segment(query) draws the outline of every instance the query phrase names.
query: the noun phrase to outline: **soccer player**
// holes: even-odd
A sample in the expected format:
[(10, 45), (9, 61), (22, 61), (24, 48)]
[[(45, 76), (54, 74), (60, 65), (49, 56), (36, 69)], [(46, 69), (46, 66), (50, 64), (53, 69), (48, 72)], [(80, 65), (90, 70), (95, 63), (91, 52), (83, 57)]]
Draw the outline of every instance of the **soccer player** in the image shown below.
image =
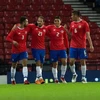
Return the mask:
[(44, 82), (43, 78), (42, 77), (42, 67), (44, 62), (45, 56), (45, 41), (46, 29), (44, 25), (44, 17), (43, 16), (39, 16), (37, 20), (37, 24), (35, 28), (33, 29), (31, 35), (32, 33), (31, 49), (32, 47), (32, 54), (35, 59), (36, 63), (36, 78), (35, 83), (38, 84), (43, 84)]
[(90, 51), (93, 52), (94, 50), (94, 49), (90, 35), (90, 31), (88, 23), (84, 20), (80, 18), (80, 12), (78, 11), (73, 11), (72, 14), (72, 18), (73, 22), (71, 22), (70, 29), (71, 36), (71, 40), (69, 53), (70, 57), (69, 55), (70, 59), (70, 68), (72, 72), (73, 76), (72, 78), (72, 82), (76, 82), (77, 75), (75, 69), (75, 61), (76, 59), (80, 59), (81, 67), (82, 79), (82, 83), (87, 83), (86, 76), (86, 61), (85, 59), (87, 58), (86, 47), (86, 39), (88, 40), (90, 47)]
[(6, 39), (8, 40), (6, 41), (12, 42), (12, 53), (11, 58), (12, 62), (11, 73), (11, 80), (12, 84), (16, 84), (15, 78), (16, 70), (17, 65), (18, 61), (22, 60), (23, 70), (22, 69), (24, 80), (24, 84), (29, 84), (29, 81), (27, 79), (28, 75), (27, 62), (28, 55), (26, 49), (26, 43), (27, 35), (30, 30), (28, 27), (26, 27), (28, 23), (28, 19), (24, 16), (23, 15), (20, 19), (20, 25), (21, 26), (17, 27), (11, 31), (8, 35)]
[(57, 68), (58, 66), (58, 58), (60, 57), (62, 65), (61, 66), (61, 76), (60, 78), (63, 83), (66, 83), (66, 81), (64, 77), (66, 72), (67, 66), (67, 55), (66, 50), (68, 47), (68, 41), (67, 34), (63, 26), (61, 26), (61, 18), (58, 16), (57, 15), (54, 19), (54, 25), (51, 25), (47, 26), (47, 34), (50, 39), (50, 58), (53, 65), (52, 67), (52, 71), (55, 83), (59, 83), (58, 77), (57, 73), (58, 74)]
[[(36, 63), (36, 78), (35, 83), (38, 84), (43, 84), (44, 82), (42, 75), (42, 69), (45, 57), (45, 41), (46, 29), (44, 25), (44, 17), (43, 16), (39, 16), (37, 20), (36, 25), (34, 24), (28, 24), (27, 27), (29, 27), (31, 31), (30, 33), (32, 37), (31, 46), (33, 58), (35, 59)], [(16, 24), (13, 28), (12, 30), (16, 28), (16, 26), (20, 26), (20, 24)]]

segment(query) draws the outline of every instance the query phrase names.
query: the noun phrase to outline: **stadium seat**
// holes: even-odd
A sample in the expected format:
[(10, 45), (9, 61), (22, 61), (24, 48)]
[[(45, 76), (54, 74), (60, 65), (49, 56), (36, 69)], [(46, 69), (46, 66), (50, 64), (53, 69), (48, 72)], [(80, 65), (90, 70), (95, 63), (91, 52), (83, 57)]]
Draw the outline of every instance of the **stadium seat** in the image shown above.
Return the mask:
[(1, 30), (0, 28), (0, 36), (3, 36), (4, 34), (4, 30)]
[(5, 59), (8, 60), (12, 59), (11, 58), (11, 55), (5, 55)]
[(89, 22), (89, 24), (90, 28), (94, 29), (99, 27), (98, 26), (95, 22)]
[(31, 42), (27, 42), (27, 47), (30, 48), (31, 46)]
[(28, 35), (28, 41), (31, 42), (32, 38), (32, 36), (30, 35)]
[(42, 3), (43, 5), (42, 0), (32, 0), (32, 4), (37, 5), (42, 5)]
[(5, 55), (8, 55), (6, 54), (11, 55), (11, 49), (5, 49)]
[(51, 10), (48, 14), (49, 17), (52, 17), (59, 16), (59, 11), (53, 11)]
[(63, 0), (54, 0), (54, 3), (57, 5), (63, 5), (64, 4)]
[(62, 8), (62, 10), (71, 11), (72, 11), (72, 8), (70, 4), (64, 4)]
[(3, 37), (1, 35), (0, 37), (0, 43), (4, 42), (3, 41)]
[(4, 42), (4, 48), (6, 48), (11, 49), (12, 47), (12, 43), (10, 42)]
[(4, 54), (4, 50), (2, 49), (0, 49), (0, 55), (3, 55)]
[(15, 15), (15, 11), (4, 11), (4, 17), (14, 17)]
[(82, 16), (82, 20), (83, 19), (88, 22), (90, 21), (88, 17), (89, 16)]
[(3, 11), (1, 12), (0, 13), (0, 14), (1, 19), (4, 15)]
[(55, 3), (54, 0), (42, 0), (42, 4), (45, 5), (51, 5)]
[(4, 29), (4, 25), (2, 24), (0, 24), (0, 30), (3, 30)]
[(0, 42), (0, 49), (4, 49), (3, 42)]
[(31, 48), (27, 48), (27, 51), (29, 55), (33, 55), (32, 54)]
[(7, 30), (13, 29), (11, 28), (15, 25), (13, 24), (5, 24), (5, 29), (9, 29)]
[(28, 58), (30, 60), (34, 59), (31, 53), (31, 55), (30, 55), (29, 53)]

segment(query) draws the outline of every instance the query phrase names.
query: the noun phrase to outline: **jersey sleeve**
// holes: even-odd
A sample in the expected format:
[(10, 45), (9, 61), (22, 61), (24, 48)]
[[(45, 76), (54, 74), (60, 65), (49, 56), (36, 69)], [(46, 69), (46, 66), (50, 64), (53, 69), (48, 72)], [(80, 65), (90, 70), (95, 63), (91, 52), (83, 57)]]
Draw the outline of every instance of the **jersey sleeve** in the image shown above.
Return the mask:
[(69, 45), (68, 36), (65, 30), (64, 32), (64, 43), (66, 48), (69, 48)]
[(71, 28), (72, 24), (71, 22), (69, 30), (70, 34), (72, 31), (72, 26)]
[(50, 37), (50, 26), (49, 24), (46, 28), (46, 36), (49, 37)]
[(89, 25), (86, 21), (84, 25), (85, 25), (85, 32), (90, 32), (90, 30)]
[(32, 30), (36, 27), (35, 24), (28, 24), (27, 28), (28, 26), (28, 33), (32, 33)]
[(13, 37), (15, 33), (15, 30), (12, 30), (8, 35), (6, 38), (7, 41), (12, 42), (13, 42)]

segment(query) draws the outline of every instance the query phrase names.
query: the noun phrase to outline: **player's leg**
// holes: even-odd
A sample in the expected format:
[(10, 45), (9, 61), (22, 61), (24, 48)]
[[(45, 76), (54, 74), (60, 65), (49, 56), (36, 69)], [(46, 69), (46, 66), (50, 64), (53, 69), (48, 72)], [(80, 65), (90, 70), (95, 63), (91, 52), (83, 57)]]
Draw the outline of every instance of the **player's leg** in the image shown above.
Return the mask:
[(77, 55), (78, 50), (75, 48), (70, 48), (69, 52), (69, 56), (70, 60), (69, 58), (69, 64), (72, 74), (73, 74), (72, 79), (71, 81), (74, 82), (76, 82), (77, 76), (75, 69), (75, 59), (79, 58), (78, 57), (78, 53)]
[(19, 54), (12, 54), (11, 57), (12, 62), (11, 71), (11, 82), (12, 84), (16, 84), (15, 78), (16, 70), (17, 65), (18, 57)]
[(42, 73), (43, 65), (45, 58), (45, 50), (40, 50), (40, 64), (41, 76), (39, 79), (39, 80), (41, 84), (45, 83), (44, 79), (43, 81)]
[(40, 57), (40, 53), (38, 49), (32, 49), (32, 54), (36, 62), (36, 78), (35, 83), (37, 84), (41, 84), (39, 80), (39, 77), (40, 79), (42, 74), (40, 73), (42, 73), (41, 66)]
[(20, 53), (19, 61), (20, 60), (22, 60), (23, 69), (22, 70), (23, 75), (24, 79), (24, 84), (29, 84), (27, 77), (28, 79), (28, 73), (27, 62), (28, 56), (27, 52), (24, 52)]
[(87, 57), (86, 49), (82, 48), (84, 49), (79, 49), (79, 54), (81, 55), (79, 55), (81, 66), (82, 79), (83, 84), (84, 83), (87, 83), (86, 76), (86, 60), (85, 60)]
[(65, 50), (60, 50), (59, 55), (60, 56), (62, 65), (61, 66), (61, 77), (60, 78), (63, 83), (66, 83), (65, 77), (64, 79), (66, 73), (67, 67), (67, 55)]
[(59, 83), (58, 78), (58, 69), (57, 71), (58, 63), (58, 54), (57, 56), (58, 52), (59, 51), (51, 50), (50, 51), (50, 57), (52, 64), (52, 71), (55, 83)]
[(12, 84), (16, 84), (15, 77), (16, 71), (17, 63), (12, 62), (11, 71), (11, 82)]

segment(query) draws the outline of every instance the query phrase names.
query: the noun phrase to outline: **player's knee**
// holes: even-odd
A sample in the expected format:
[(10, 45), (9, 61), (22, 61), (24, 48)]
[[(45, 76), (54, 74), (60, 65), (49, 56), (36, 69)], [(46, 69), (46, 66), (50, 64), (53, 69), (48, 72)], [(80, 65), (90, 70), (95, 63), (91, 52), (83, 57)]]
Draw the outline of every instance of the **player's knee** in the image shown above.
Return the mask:
[(74, 65), (74, 62), (71, 62), (69, 63), (71, 67), (72, 66)]
[(57, 68), (58, 64), (57, 62), (54, 62), (52, 67), (55, 68)]
[(64, 66), (68, 65), (67, 64), (67, 62), (65, 61), (61, 64)]

